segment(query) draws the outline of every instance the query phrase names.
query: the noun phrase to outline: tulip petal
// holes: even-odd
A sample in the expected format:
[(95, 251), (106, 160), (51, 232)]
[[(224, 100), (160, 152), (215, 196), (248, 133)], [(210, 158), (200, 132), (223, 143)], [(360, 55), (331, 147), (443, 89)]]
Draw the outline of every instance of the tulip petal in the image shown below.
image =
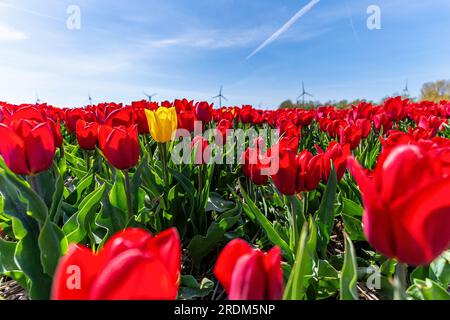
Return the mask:
[[(363, 216), (363, 228), (367, 239), (374, 248), (387, 256), (391, 257), (395, 256), (395, 241), (393, 233), (393, 224), (390, 218), (391, 212), (389, 212), (389, 208), (384, 205), (382, 200), (375, 188), (374, 183), (371, 178), (367, 177), (363, 169), (353, 157), (349, 157), (348, 162), (349, 170), (355, 179), (360, 189), (363, 200), (365, 210)], [(383, 233), (379, 231), (383, 229)]]
[(52, 165), (55, 154), (55, 145), (53, 133), (50, 127), (47, 123), (42, 123), (33, 129), (30, 135), (25, 138), (26, 151), (29, 167), (32, 173), (37, 173), (48, 170)]
[(89, 293), (93, 279), (97, 276), (102, 267), (101, 261), (88, 248), (77, 245), (71, 245), (67, 254), (60, 259), (53, 281), (52, 294), (52, 300), (87, 300), (89, 297)]
[(243, 255), (247, 255), (252, 253), (254, 249), (245, 241), (241, 239), (235, 239), (230, 242), (221, 252), (218, 258), (214, 269), (214, 273), (216, 277), (219, 281), (224, 289), (229, 292), (231, 284), (232, 279), (232, 275), (237, 262)]
[(140, 249), (144, 250), (147, 244), (153, 237), (151, 233), (145, 230), (136, 228), (129, 228), (117, 233), (108, 240), (102, 250), (100, 251), (99, 256), (100, 260), (105, 261), (109, 260), (125, 251), (132, 249)]
[(131, 249), (120, 254), (109, 261), (105, 267), (100, 273), (93, 283), (89, 298), (93, 300), (169, 300), (176, 299), (178, 290), (178, 286), (172, 282), (172, 278), (165, 265), (153, 255), (138, 249)]
[(450, 243), (450, 177), (447, 177), (424, 187), (420, 189), (413, 195), (404, 199), (399, 203), (395, 205), (395, 211), (398, 217), (396, 237), (397, 253), (398, 259), (411, 265), (425, 265), (430, 263), (449, 247)]
[(6, 164), (10, 170), (17, 174), (21, 174), (26, 175), (30, 173), (26, 160), (25, 145), (22, 139), (12, 130), (6, 126), (0, 123), (0, 136), (2, 137), (0, 140), (0, 154), (3, 158)]
[(179, 279), (180, 274), (181, 258), (181, 251), (180, 240), (178, 232), (176, 228), (172, 228), (160, 233), (148, 241), (146, 245), (146, 251), (150, 251), (157, 255), (159, 259), (166, 267), (170, 275), (173, 279), (172, 283), (177, 283)]
[(283, 275), (281, 267), (281, 249), (278, 247), (273, 247), (264, 257), (264, 265), (266, 272), (267, 285), (266, 298), (269, 300), (281, 300), (283, 293)]
[(266, 272), (264, 266), (263, 255), (262, 251), (254, 250), (251, 254), (242, 256), (237, 261), (232, 274), (230, 288), (228, 292), (228, 296), (230, 300), (262, 300), (266, 298), (265, 294), (268, 290), (266, 278)]

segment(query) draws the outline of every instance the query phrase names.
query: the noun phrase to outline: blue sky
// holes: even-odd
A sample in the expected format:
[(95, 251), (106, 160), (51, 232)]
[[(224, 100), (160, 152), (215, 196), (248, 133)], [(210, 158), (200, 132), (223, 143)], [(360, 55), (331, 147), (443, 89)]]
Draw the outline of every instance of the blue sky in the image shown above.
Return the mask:
[[(423, 82), (450, 78), (450, 0), (322, 0), (275, 41), (248, 60), (247, 56), (311, 0), (153, 0), (141, 1), (71, 0), (0, 0), (0, 100), (17, 103), (34, 101), (36, 92), (42, 100), (60, 106), (77, 106), (88, 103), (87, 97), (90, 92), (95, 102), (110, 101), (127, 102), (144, 98), (143, 91), (159, 93), (158, 99), (171, 99), (185, 97), (200, 100), (210, 100), (222, 85), (231, 105), (250, 104), (264, 108), (276, 107), (284, 99), (296, 99), (303, 79), (307, 88), (318, 100), (364, 98), (376, 100), (402, 90), (407, 78), (413, 95), (417, 96)], [(367, 30), (367, 6), (377, 4), (381, 10), (382, 30)], [(81, 10), (81, 30), (69, 30), (66, 26), (68, 5), (77, 5)]]

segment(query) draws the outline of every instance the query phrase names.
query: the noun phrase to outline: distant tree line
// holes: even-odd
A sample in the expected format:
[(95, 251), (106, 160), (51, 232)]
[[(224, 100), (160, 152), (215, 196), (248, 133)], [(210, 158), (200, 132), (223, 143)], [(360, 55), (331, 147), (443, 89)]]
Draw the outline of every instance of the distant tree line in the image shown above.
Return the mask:
[(411, 97), (405, 91), (403, 94), (395, 93), (382, 99), (382, 100), (377, 102), (363, 99), (358, 99), (351, 101), (345, 99), (338, 101), (327, 101), (323, 102), (319, 101), (305, 101), (305, 105), (301, 102), (294, 102), (291, 100), (287, 100), (282, 102), (279, 107), (280, 109), (287, 108), (297, 108), (312, 109), (321, 106), (333, 106), (339, 109), (343, 109), (353, 105), (357, 105), (362, 102), (375, 103), (384, 102), (388, 97), (397, 96), (401, 96), (404, 98), (408, 98), (414, 101), (423, 101), (425, 100), (435, 102), (439, 102), (443, 100), (450, 100), (450, 80), (440, 80), (423, 84), (419, 98)]

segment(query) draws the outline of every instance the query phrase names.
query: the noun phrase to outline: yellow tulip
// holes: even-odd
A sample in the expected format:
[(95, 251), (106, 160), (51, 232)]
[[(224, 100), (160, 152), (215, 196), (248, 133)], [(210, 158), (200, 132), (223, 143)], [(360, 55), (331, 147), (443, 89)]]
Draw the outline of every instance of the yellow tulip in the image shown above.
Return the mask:
[(173, 132), (176, 131), (178, 123), (177, 115), (175, 107), (168, 108), (164, 107), (159, 107), (156, 111), (146, 110), (145, 111), (146, 116), (151, 135), (156, 142), (163, 143), (170, 141), (172, 137)]

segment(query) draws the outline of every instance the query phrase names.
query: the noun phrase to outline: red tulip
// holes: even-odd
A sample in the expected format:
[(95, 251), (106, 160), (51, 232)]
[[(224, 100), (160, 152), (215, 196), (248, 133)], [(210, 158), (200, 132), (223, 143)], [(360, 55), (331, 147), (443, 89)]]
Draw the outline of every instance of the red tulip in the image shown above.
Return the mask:
[(56, 148), (60, 148), (62, 146), (63, 142), (63, 138), (61, 133), (61, 129), (60, 120), (54, 121), (52, 119), (48, 118), (47, 121), (51, 128), (54, 138), (55, 146)]
[(254, 184), (259, 185), (265, 185), (268, 181), (269, 177), (267, 174), (263, 174), (263, 169), (269, 170), (270, 166), (270, 162), (267, 156), (261, 152), (259, 143), (258, 145), (257, 143), (256, 148), (248, 148), (243, 155), (243, 160), (242, 166), (243, 174), (247, 177), (251, 179)]
[(281, 267), (281, 250), (276, 246), (267, 253), (253, 248), (246, 242), (240, 239), (235, 239), (228, 244), (222, 251), (219, 256), (215, 266), (214, 273), (217, 278), (227, 293), (230, 300), (281, 300), (283, 292), (283, 277)]
[(241, 107), (241, 109), (239, 115), (240, 121), (243, 123), (252, 123), (255, 116), (255, 111), (252, 106), (248, 105)]
[(400, 120), (404, 117), (404, 102), (401, 97), (397, 97), (395, 98), (391, 98), (385, 101), (384, 107), (386, 114), (389, 119), (393, 121)]
[(210, 122), (212, 120), (213, 112), (213, 107), (211, 103), (211, 105), (206, 102), (200, 102), (196, 104), (195, 111), (197, 119), (198, 120), (203, 122), (206, 123)]
[(189, 130), (187, 131), (192, 132), (194, 131), (195, 123), (196, 117), (195, 119), (195, 114), (191, 111), (182, 111), (178, 113), (178, 128)]
[(124, 170), (129, 169), (135, 166), (139, 159), (139, 145), (138, 141), (137, 124), (129, 128), (121, 126), (113, 128), (105, 125), (104, 126), (100, 126), (98, 140), (99, 138), (99, 146), (109, 163), (119, 170)]
[(349, 144), (352, 150), (356, 149), (359, 145), (362, 139), (363, 135), (362, 129), (356, 126), (349, 125), (343, 129), (342, 127), (340, 130), (340, 143), (343, 144)]
[(297, 156), (293, 150), (283, 148), (279, 150), (279, 171), (272, 176), (272, 181), (280, 192), (285, 195), (293, 195), (300, 192), (307, 191), (311, 191), (317, 188), (317, 187), (320, 182), (322, 174), (322, 155), (313, 156), (307, 149), (298, 155)]
[(112, 127), (123, 126), (127, 127), (131, 127), (135, 122), (135, 115), (132, 108), (122, 108), (120, 109), (115, 110), (108, 115), (105, 121), (105, 124)]
[(14, 124), (14, 128), (10, 128), (3, 124), (0, 124), (0, 152), (6, 164), (14, 173), (24, 175), (33, 175), (48, 170), (51, 166), (53, 162), (55, 153), (55, 145), (53, 133), (49, 124), (45, 122), (40, 124), (34, 121), (20, 120)]
[(220, 134), (222, 144), (225, 145), (227, 141), (227, 130), (232, 129), (233, 126), (231, 121), (227, 119), (221, 119), (218, 124), (216, 130), (217, 128), (217, 132), (215, 134), (216, 140), (220, 141), (218, 137), (220, 136), (217, 134)]
[(365, 234), (370, 244), (377, 250), (386, 256), (411, 265), (426, 265), (430, 263), (450, 246), (450, 239), (450, 176), (447, 175), (439, 158), (414, 145), (402, 145), (391, 150), (386, 154), (382, 154), (371, 179), (354, 159), (350, 157), (349, 164), (350, 170), (358, 184), (362, 194), (365, 210), (363, 218), (363, 225)]
[(285, 195), (293, 195), (297, 193), (297, 187), (298, 165), (297, 158), (295, 152), (289, 149), (283, 148), (279, 150), (279, 170), (272, 176), (272, 180), (275, 185), (280, 192)]
[(314, 157), (309, 151), (305, 150), (297, 156), (297, 162), (299, 169), (297, 179), (297, 192), (308, 191), (315, 190), (318, 186), (321, 180), (321, 165), (322, 157), (319, 155)]
[(76, 135), (79, 146), (84, 150), (94, 150), (97, 144), (98, 138), (99, 124), (95, 122), (91, 123), (88, 123), (83, 120), (78, 120), (76, 127)]
[(147, 134), (150, 132), (148, 124), (148, 121), (145, 113), (145, 109), (143, 108), (136, 108), (135, 107), (134, 112), (136, 118), (136, 122), (138, 127), (138, 133), (141, 134)]
[(210, 154), (204, 152), (206, 151), (209, 146), (209, 145), (208, 141), (201, 136), (196, 136), (192, 141), (190, 146), (192, 151), (195, 151), (195, 164), (200, 165), (202, 165), (208, 163), (210, 159)]
[(82, 109), (66, 109), (64, 114), (64, 118), (67, 130), (71, 133), (75, 133), (76, 131), (76, 127), (77, 121), (81, 119), (86, 121), (91, 122), (95, 121), (95, 115), (92, 113)]
[(94, 254), (91, 249), (78, 245), (72, 245), (66, 255), (62, 257), (57, 268), (53, 282), (52, 295), (52, 300), (171, 300), (176, 299), (179, 285), (181, 248), (179, 236), (177, 230), (173, 228), (154, 236), (142, 229), (127, 229), (115, 235), (107, 241), (104, 247), (98, 254)]
[(342, 145), (334, 141), (332, 141), (325, 152), (317, 146), (316, 147), (323, 158), (322, 167), (322, 178), (323, 182), (327, 182), (331, 172), (331, 162), (333, 162), (334, 167), (336, 171), (337, 177), (337, 181), (340, 181), (343, 177), (347, 168), (347, 159), (351, 153), (350, 149), (350, 145), (346, 144)]

